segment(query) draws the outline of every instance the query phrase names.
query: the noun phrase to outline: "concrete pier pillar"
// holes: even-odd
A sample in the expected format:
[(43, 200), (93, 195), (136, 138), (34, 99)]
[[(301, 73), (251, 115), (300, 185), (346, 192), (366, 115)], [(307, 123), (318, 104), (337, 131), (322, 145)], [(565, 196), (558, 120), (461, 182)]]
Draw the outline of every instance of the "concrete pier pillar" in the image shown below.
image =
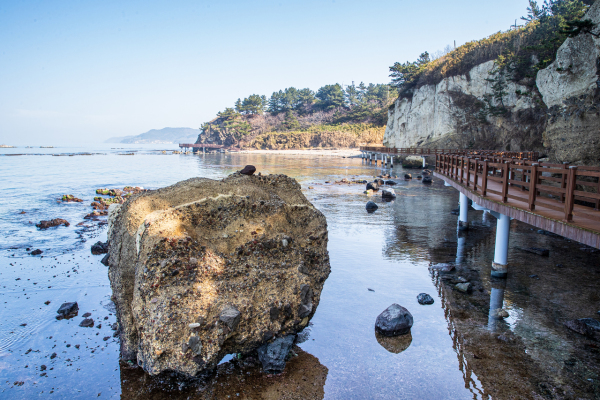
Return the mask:
[(459, 214), (458, 229), (462, 231), (467, 230), (468, 228), (468, 200), (467, 196), (462, 193), (460, 193), (459, 202)]
[(422, 161), (423, 162), (422, 164), (424, 170), (426, 167), (426, 157), (422, 157)]
[(509, 240), (510, 218), (506, 215), (498, 214), (495, 246), (494, 261), (492, 265), (492, 269), (491, 276), (499, 278), (506, 278), (507, 274), (508, 248)]
[(457, 241), (457, 250), (455, 262), (456, 265), (463, 263), (464, 259), (465, 250), (466, 238), (464, 235), (459, 235)]
[(390, 167), (393, 168), (394, 157), (392, 156), (390, 156)]

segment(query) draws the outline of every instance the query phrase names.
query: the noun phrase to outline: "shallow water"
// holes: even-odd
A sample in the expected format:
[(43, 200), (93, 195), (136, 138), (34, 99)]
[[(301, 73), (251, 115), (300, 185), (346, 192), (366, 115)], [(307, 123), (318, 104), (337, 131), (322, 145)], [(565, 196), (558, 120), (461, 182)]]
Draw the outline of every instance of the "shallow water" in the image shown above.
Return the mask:
[[(587, 398), (598, 398), (599, 344), (562, 327), (567, 319), (595, 317), (600, 309), (600, 254), (575, 242), (536, 233), (536, 228), (512, 221), (508, 280), (490, 279), (496, 219), (479, 211), (470, 210), (471, 230), (458, 236), (455, 216), (449, 212), (457, 206), (458, 192), (437, 180), (430, 186), (398, 179), (396, 201), (388, 203), (373, 195), (380, 207), (373, 215), (365, 212), (364, 185), (333, 183), (342, 179), (368, 179), (380, 174), (382, 169), (348, 158), (237, 154), (178, 155), (162, 154), (163, 145), (145, 146), (133, 145), (126, 149), (97, 148), (71, 149), (2, 149), (0, 153), (97, 153), (71, 156), (34, 155), (0, 156), (0, 372), (0, 398), (66, 397), (79, 398), (308, 398), (348, 399)], [(96, 188), (132, 185), (155, 189), (195, 176), (222, 178), (248, 164), (254, 164), (261, 173), (283, 173), (298, 179), (308, 199), (328, 217), (331, 270), (316, 313), (284, 375), (272, 377), (263, 375), (259, 369), (233, 361), (222, 364), (217, 377), (200, 386), (162, 377), (154, 380), (133, 366), (119, 363), (117, 342), (110, 325), (115, 322), (106, 267), (89, 250), (93, 242), (106, 239), (105, 225), (87, 221), (85, 226), (76, 226), (89, 211)], [(393, 302), (407, 307), (415, 318), (410, 340), (386, 340), (375, 336), (374, 319)], [(56, 309), (65, 301), (78, 301), (80, 315), (70, 320), (55, 321)], [(33, 223), (54, 217), (66, 218), (72, 225), (39, 231)], [(491, 295), (500, 300), (510, 316), (502, 321), (489, 317)], [(463, 294), (452, 289), (460, 275), (474, 284), (473, 294)], [(428, 266), (456, 261), (455, 272), (441, 275)], [(89, 311), (97, 324), (95, 328), (79, 328), (82, 314)], [(85, 199), (83, 203), (62, 204), (55, 201), (64, 193)], [(550, 257), (543, 257), (518, 249), (532, 246), (550, 249)], [(415, 297), (423, 291), (435, 298), (434, 305), (420, 306)], [(42, 258), (27, 255), (26, 248), (43, 250)], [(401, 168), (396, 167), (392, 175), (404, 176)], [(135, 155), (122, 155), (136, 149)]]

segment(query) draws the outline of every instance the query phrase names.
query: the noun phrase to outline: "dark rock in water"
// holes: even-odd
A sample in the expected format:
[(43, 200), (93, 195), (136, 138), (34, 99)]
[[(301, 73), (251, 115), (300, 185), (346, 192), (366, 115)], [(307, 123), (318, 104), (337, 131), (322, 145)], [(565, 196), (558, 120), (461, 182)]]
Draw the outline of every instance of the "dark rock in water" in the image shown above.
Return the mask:
[(50, 357), (50, 359), (53, 359), (57, 357), (57, 353), (53, 352)]
[(460, 214), (460, 208), (456, 208), (458, 209), (453, 209), (451, 212), (451, 214), (458, 215)]
[(571, 320), (564, 323), (566, 327), (580, 334), (584, 335), (588, 337), (596, 340), (600, 340), (600, 322), (594, 319), (590, 318), (583, 318), (581, 319)]
[(429, 169), (423, 169), (422, 173), (425, 175), (426, 174), (430, 174), (433, 172)]
[(418, 302), (422, 305), (427, 305), (432, 304), (434, 303), (434, 299), (428, 294), (424, 293), (420, 293), (417, 297)]
[(108, 251), (108, 242), (104, 243), (100, 241), (99, 241), (92, 245), (91, 250), (92, 254), (95, 255), (106, 254)]
[(432, 182), (432, 177), (430, 176), (424, 176), (422, 179), (422, 183), (425, 184), (431, 184)]
[(88, 312), (84, 313), (82, 316), (83, 318), (87, 318), (91, 316), (92, 314)]
[(412, 341), (412, 336), (410, 332), (406, 334), (392, 337), (383, 335), (375, 331), (376, 341), (385, 349), (389, 352), (394, 354), (398, 354), (406, 350), (410, 345)]
[(255, 173), (256, 169), (256, 167), (252, 165), (246, 165), (240, 172), (241, 174), (246, 175), (252, 175)]
[(531, 247), (527, 248), (521, 248), (521, 250), (532, 253), (542, 256), (549, 256), (549, 250), (547, 249), (540, 248), (534, 247)]
[(78, 325), (81, 327), (93, 327), (94, 325), (94, 320), (91, 318), (86, 318)]
[(465, 293), (471, 293), (472, 291), (472, 284), (469, 282), (465, 282), (463, 283), (459, 283), (455, 285), (455, 288), (459, 291)]
[(63, 319), (63, 318), (67, 319), (76, 316), (79, 310), (77, 302), (66, 302), (68, 303), (63, 303), (57, 311), (58, 314), (57, 319)]
[(278, 338), (270, 343), (265, 344), (257, 349), (258, 357), (263, 366), (263, 370), (268, 373), (277, 373), (284, 370), (286, 362), (286, 358), (294, 342), (294, 335), (286, 335), (288, 336)]
[(30, 254), (34, 256), (39, 255), (43, 253), (43, 251), (39, 249), (35, 249), (37, 250), (32, 251)]
[(70, 223), (63, 219), (58, 218), (50, 220), (45, 220), (39, 221), (41, 222), (35, 225), (40, 229), (47, 229), (51, 227), (60, 226), (58, 225), (63, 225), (67, 227), (71, 224)]
[(410, 174), (405, 174), (404, 177), (405, 180), (409, 180), (412, 179), (412, 175)]
[(366, 209), (369, 213), (373, 212), (378, 209), (378, 208), (377, 204), (372, 201), (368, 201), (366, 205)]
[(385, 310), (376, 318), (375, 331), (385, 336), (396, 336), (405, 334), (409, 332), (413, 324), (413, 317), (407, 309), (399, 305), (394, 303)]
[(370, 190), (377, 191), (379, 190), (379, 185), (375, 182), (371, 182), (366, 184), (366, 190)]
[(396, 197), (396, 195), (393, 189), (383, 189), (382, 192), (382, 198), (390, 198), (392, 199)]
[(385, 184), (389, 186), (392, 186), (397, 184), (398, 183), (392, 180), (388, 180), (384, 182), (386, 183)]
[(384, 185), (384, 181), (381, 179), (374, 179), (374, 182), (378, 184), (379, 186), (383, 186)]
[(109, 254), (107, 254), (102, 258), (101, 262), (103, 265), (108, 266), (109, 264), (108, 265), (109, 258)]

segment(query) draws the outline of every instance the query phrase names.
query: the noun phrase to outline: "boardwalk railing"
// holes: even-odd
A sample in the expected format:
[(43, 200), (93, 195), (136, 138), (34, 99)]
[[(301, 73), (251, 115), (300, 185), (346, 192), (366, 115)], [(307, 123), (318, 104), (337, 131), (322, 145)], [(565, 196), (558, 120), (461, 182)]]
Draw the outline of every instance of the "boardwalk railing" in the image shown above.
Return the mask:
[(573, 221), (574, 216), (583, 219), (600, 221), (600, 167), (572, 166), (565, 164), (555, 164), (497, 157), (492, 158), (454, 155), (450, 154), (436, 154), (436, 172), (446, 176), (480, 196), (485, 197), (491, 194), (499, 196), (503, 203), (507, 203), (509, 199), (524, 203), (523, 208), (533, 211), (540, 207), (560, 212), (564, 215), (563, 220), (567, 222)]
[(418, 148), (390, 148), (382, 146), (361, 146), (359, 151), (396, 155), (406, 155), (429, 156), (441, 154), (450, 154), (462, 156), (490, 156), (511, 159), (515, 158), (521, 160), (525, 159), (530, 160), (536, 160), (540, 157), (538, 152), (514, 152), (491, 150), (480, 150), (458, 149), (440, 149)]
[(179, 146), (181, 148), (222, 148), (226, 147), (224, 145), (210, 144), (192, 144), (180, 143)]

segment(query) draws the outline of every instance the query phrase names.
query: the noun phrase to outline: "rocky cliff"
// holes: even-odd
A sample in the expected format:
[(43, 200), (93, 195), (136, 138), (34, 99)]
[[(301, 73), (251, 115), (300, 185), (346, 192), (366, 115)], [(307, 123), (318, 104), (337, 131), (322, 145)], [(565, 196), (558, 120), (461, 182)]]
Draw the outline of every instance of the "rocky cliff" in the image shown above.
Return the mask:
[[(506, 79), (502, 81), (503, 88), (499, 91), (497, 84), (503, 77), (496, 73), (494, 60), (477, 65), (464, 75), (447, 77), (435, 85), (425, 85), (416, 89), (411, 98), (398, 98), (390, 108), (383, 143), (389, 147), (483, 148), (514, 151), (537, 150), (549, 155), (552, 160), (591, 164), (600, 164), (600, 149), (598, 135), (600, 124), (599, 96), (600, 38), (584, 32), (573, 38), (567, 39), (559, 49), (555, 61), (545, 69), (538, 71), (534, 88)], [(600, 2), (596, 2), (588, 11), (583, 19), (590, 19), (595, 24), (600, 23)], [(594, 28), (594, 33), (600, 29)]]
[[(543, 137), (544, 145), (549, 151), (551, 158), (560, 161), (567, 161), (579, 164), (600, 165), (600, 38), (588, 33), (582, 33), (573, 38), (568, 38), (558, 50), (556, 60), (547, 68), (538, 72), (536, 83), (545, 104), (548, 108), (548, 122)], [(600, 21), (600, 2), (594, 2), (583, 19), (588, 19), (597, 25)], [(597, 35), (600, 30), (597, 26), (591, 31)]]

